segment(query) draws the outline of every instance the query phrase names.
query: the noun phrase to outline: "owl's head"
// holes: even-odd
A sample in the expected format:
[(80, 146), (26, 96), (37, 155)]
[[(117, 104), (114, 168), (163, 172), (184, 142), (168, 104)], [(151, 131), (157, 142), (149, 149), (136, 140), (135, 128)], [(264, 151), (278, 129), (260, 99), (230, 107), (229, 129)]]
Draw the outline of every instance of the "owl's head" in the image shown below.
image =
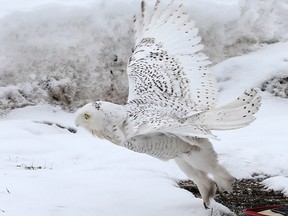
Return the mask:
[(84, 128), (90, 132), (94, 135), (98, 136), (97, 131), (98, 131), (99, 113), (99, 107), (95, 106), (95, 103), (88, 103), (78, 110), (76, 113), (75, 123), (77, 127), (80, 126)]

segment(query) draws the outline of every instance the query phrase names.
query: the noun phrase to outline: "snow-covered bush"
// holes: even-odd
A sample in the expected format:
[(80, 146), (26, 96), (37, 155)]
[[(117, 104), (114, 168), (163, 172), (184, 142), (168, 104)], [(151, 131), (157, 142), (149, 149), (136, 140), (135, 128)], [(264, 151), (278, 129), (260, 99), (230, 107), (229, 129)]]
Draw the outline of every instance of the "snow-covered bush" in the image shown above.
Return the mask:
[(126, 62), (132, 51), (133, 45), (132, 22), (133, 13), (124, 2), (113, 7), (103, 1), (90, 7), (80, 6), (76, 7), (59, 5), (46, 5), (28, 12), (18, 12), (5, 17), (0, 20), (0, 46), (0, 112), (4, 113), (10, 109), (43, 102), (59, 105), (66, 109), (71, 110), (92, 100), (106, 100), (121, 103), (126, 101), (128, 89), (126, 70)]
[[(269, 80), (262, 84), (261, 88), (263, 91), (267, 91), (276, 96), (282, 97), (284, 98), (288, 98), (288, 77), (282, 77), (284, 78), (278, 77), (273, 77), (273, 78)], [(287, 73), (288, 75), (288, 70)]]
[[(118, 103), (125, 103), (127, 97), (128, 89), (126, 70), (126, 62), (132, 52), (134, 40), (132, 28), (132, 18), (134, 14), (139, 12), (140, 1), (100, 0), (92, 3), (88, 1), (79, 2), (75, 4), (44, 3), (40, 6), (34, 6), (23, 11), (15, 11), (0, 18), (0, 114), (15, 108), (45, 102), (62, 106), (65, 110), (73, 110), (89, 101), (98, 100), (106, 100)], [(191, 18), (195, 19), (205, 46), (204, 52), (208, 55), (215, 64), (230, 57), (253, 51), (268, 44), (288, 40), (288, 30), (288, 2), (284, 0), (204, 0), (183, 0), (184, 5), (191, 11)], [(147, 2), (152, 7), (152, 0)]]
[(37, 94), (37, 91), (39, 95), (38, 89), (33, 87), (33, 85), (21, 84), (16, 86), (11, 85), (4, 87), (0, 87), (0, 103), (1, 107), (0, 114), (7, 110), (13, 109), (19, 107), (24, 107), (30, 105), (34, 105), (38, 102), (40, 102), (37, 97), (34, 96)]

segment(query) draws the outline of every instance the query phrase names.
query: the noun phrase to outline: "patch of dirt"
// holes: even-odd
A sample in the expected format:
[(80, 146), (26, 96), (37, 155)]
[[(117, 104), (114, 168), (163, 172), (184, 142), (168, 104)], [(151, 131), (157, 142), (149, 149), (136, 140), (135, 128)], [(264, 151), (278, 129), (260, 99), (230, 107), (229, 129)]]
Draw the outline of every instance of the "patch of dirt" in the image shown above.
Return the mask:
[(44, 166), (36, 166), (32, 164), (31, 165), (23, 164), (19, 164), (15, 166), (18, 168), (24, 168), (26, 170), (33, 170), (48, 169), (52, 169), (52, 164), (51, 167), (47, 167), (46, 165)]
[(47, 125), (52, 126), (54, 125), (62, 129), (65, 129), (72, 133), (77, 133), (77, 130), (76, 129), (71, 127), (67, 127), (63, 125), (56, 123), (48, 121), (35, 121), (33, 122)]
[[(288, 197), (284, 196), (280, 191), (267, 190), (264, 185), (261, 184), (262, 181), (269, 177), (258, 177), (256, 174), (253, 178), (249, 179), (241, 179), (236, 181), (233, 185), (233, 192), (229, 194), (227, 193), (219, 193), (215, 196), (215, 200), (220, 203), (229, 208), (231, 211), (240, 216), (245, 215), (241, 212), (246, 209), (255, 207), (268, 206), (288, 206)], [(185, 189), (193, 193), (196, 197), (201, 198), (199, 191), (196, 185), (192, 181), (188, 180), (186, 181), (181, 181), (177, 184), (182, 188)]]

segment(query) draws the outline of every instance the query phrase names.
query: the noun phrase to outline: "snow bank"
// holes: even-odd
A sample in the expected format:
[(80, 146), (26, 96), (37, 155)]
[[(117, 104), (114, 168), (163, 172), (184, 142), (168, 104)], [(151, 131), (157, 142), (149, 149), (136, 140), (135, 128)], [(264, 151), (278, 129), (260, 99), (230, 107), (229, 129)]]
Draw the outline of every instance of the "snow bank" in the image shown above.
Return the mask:
[(266, 179), (262, 182), (266, 187), (267, 189), (271, 189), (273, 190), (282, 192), (284, 195), (288, 196), (288, 178), (283, 176), (274, 176), (276, 177), (271, 177), (267, 179)]
[[(106, 100), (121, 103), (126, 101), (128, 89), (126, 70), (126, 62), (132, 51), (133, 45), (132, 16), (139, 11), (140, 1), (125, 1), (115, 0), (111, 1), (99, 0), (94, 2), (90, 1), (67, 1), (63, 0), (43, 1), (29, 0), (28, 2), (1, 0), (0, 19), (0, 114), (14, 108), (46, 102), (59, 105), (68, 110), (72, 110), (92, 100)], [(224, 60), (230, 57), (253, 51), (268, 44), (287, 40), (288, 18), (288, 2), (284, 0), (269, 0), (265, 1), (257, 0), (197, 0), (193, 1), (183, 0), (183, 2), (190, 11), (198, 26), (205, 45), (205, 51), (214, 63)], [(148, 1), (151, 7), (154, 1)]]
[(257, 50), (258, 48), (267, 44), (283, 41), (287, 41), (288, 35), (288, 24), (287, 22), (288, 16), (287, 12), (288, 8), (288, 1), (284, 0), (252, 0), (254, 1), (248, 0), (197, 0), (187, 4), (191, 7), (192, 17), (197, 21), (200, 31), (200, 35), (202, 35), (206, 50), (214, 63), (219, 62), (229, 57), (237, 56), (246, 53)]
[(288, 42), (279, 43), (268, 45), (252, 53), (228, 59), (219, 63), (213, 67), (214, 72), (219, 82), (220, 90), (231, 96), (234, 95), (234, 97), (239, 94), (245, 89), (256, 87), (262, 87), (264, 91), (264, 89), (271, 88), (267, 90), (276, 95), (282, 95), (282, 97), (287, 97), (285, 92), (288, 91), (288, 87), (286, 91), (286, 82), (284, 82), (285, 78), (282, 83), (276, 80), (271, 85), (268, 81), (274, 78), (283, 78), (288, 77)]

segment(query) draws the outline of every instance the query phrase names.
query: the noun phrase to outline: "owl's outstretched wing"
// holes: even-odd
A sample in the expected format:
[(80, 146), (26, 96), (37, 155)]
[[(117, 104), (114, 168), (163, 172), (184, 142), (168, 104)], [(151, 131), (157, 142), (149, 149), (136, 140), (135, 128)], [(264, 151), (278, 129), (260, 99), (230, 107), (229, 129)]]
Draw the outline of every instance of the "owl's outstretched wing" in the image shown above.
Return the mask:
[(152, 16), (148, 16), (148, 12), (143, 1), (142, 4), (142, 14), (135, 20), (136, 40), (135, 49), (133, 54), (130, 58), (127, 70), (129, 79), (129, 97), (128, 102), (145, 100), (163, 107), (172, 107), (176, 112), (181, 104), (193, 111), (203, 111), (215, 106), (218, 91), (215, 79), (212, 75), (209, 66), (210, 62), (207, 56), (200, 52), (204, 46), (200, 43), (201, 39), (198, 35), (198, 30), (195, 26), (194, 22), (190, 20), (188, 13), (183, 9), (182, 5), (174, 6), (173, 0), (167, 7), (157, 0)]

